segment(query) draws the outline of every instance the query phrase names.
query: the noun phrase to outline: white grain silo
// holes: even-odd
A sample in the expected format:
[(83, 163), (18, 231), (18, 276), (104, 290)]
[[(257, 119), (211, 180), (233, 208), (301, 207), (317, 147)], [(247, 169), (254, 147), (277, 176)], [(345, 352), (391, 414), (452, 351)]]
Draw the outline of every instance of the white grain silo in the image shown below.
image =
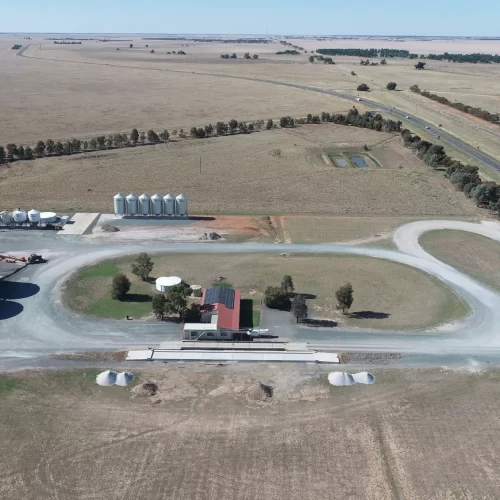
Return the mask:
[(14, 221), (16, 224), (21, 225), (26, 222), (27, 218), (27, 215), (25, 211), (21, 209), (17, 209), (12, 213), (12, 217)]
[(139, 198), (139, 210), (140, 214), (145, 215), (149, 215), (150, 213), (150, 196), (146, 194), (142, 194)]
[(151, 198), (151, 213), (154, 215), (162, 215), (163, 211), (163, 198), (158, 194), (154, 194)]
[(1, 214), (1, 219), (3, 223), (3, 224), (7, 226), (11, 224), (11, 213), (8, 211), (3, 211)]
[(40, 215), (40, 222), (47, 224), (51, 224), (57, 221), (57, 217), (56, 213), (52, 212), (41, 212)]
[(183, 194), (179, 194), (176, 198), (175, 207), (176, 214), (180, 216), (187, 217), (188, 213), (188, 201), (187, 196)]
[(132, 215), (136, 215), (138, 211), (138, 198), (136, 194), (132, 193), (126, 197), (126, 202), (127, 214)]
[(163, 197), (164, 205), (164, 214), (168, 216), (173, 216), (175, 212), (175, 196), (170, 193)]
[(36, 210), (37, 209), (33, 209), (28, 212), (28, 218), (31, 225), (36, 225), (40, 223), (40, 219), (41, 219), (40, 215), (40, 211)]
[(120, 193), (118, 193), (113, 197), (114, 205), (114, 214), (117, 215), (124, 215), (126, 212), (126, 200), (124, 195)]

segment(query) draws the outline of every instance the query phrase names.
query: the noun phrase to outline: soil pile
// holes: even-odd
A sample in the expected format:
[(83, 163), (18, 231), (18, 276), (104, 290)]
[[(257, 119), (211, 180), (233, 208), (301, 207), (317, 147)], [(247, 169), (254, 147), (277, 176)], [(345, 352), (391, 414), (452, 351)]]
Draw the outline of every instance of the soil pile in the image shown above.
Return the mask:
[(256, 401), (266, 402), (270, 402), (272, 400), (274, 392), (274, 388), (261, 382), (257, 383), (249, 388), (248, 393), (249, 398)]
[(158, 386), (156, 383), (152, 382), (146, 382), (144, 383), (139, 385), (134, 388), (133, 389), (132, 391), (135, 397), (151, 397), (156, 395), (158, 391)]
[(115, 384), (117, 376), (117, 372), (109, 370), (107, 370), (97, 375), (96, 379), (96, 383), (101, 386), (111, 386)]
[(112, 233), (120, 231), (120, 229), (115, 226), (108, 224), (106, 224), (101, 227), (101, 229), (102, 231), (108, 233)]

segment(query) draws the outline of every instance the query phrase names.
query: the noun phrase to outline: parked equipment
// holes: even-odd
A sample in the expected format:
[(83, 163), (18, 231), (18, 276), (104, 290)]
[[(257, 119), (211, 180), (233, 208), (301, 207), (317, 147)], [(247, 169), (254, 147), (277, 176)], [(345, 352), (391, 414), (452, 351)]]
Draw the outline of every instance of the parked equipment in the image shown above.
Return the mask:
[(31, 254), (29, 258), (28, 259), (28, 263), (31, 264), (47, 263), (48, 261), (49, 260), (45, 259), (40, 255), (35, 254)]

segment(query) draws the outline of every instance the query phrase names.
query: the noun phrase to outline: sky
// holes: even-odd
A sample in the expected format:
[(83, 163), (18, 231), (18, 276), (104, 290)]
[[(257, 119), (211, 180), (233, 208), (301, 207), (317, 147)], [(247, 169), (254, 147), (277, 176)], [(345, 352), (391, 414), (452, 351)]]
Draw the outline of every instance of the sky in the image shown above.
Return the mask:
[(250, 1), (232, 0), (154, 0), (23, 0), (19, 2), (0, 0), (0, 32), (63, 33), (137, 33), (246, 34), (353, 35), (391, 35), (500, 36), (500, 0), (420, 0), (416, 1), (376, 0), (316, 0), (312, 2), (293, 0), (254, 0)]

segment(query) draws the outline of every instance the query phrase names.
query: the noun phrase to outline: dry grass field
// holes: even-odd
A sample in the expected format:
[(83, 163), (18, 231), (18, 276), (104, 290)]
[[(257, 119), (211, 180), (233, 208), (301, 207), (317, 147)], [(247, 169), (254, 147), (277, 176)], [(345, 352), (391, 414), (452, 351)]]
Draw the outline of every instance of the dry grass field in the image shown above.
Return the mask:
[(420, 237), (420, 243), (425, 250), (440, 260), (495, 289), (500, 291), (500, 247), (498, 243), (483, 236), (461, 231), (445, 230), (429, 231)]
[[(190, 213), (325, 213), (339, 215), (417, 216), (421, 215), (466, 216), (478, 213), (478, 209), (460, 193), (456, 192), (441, 173), (433, 171), (404, 147), (398, 137), (383, 133), (331, 124), (301, 126), (294, 129), (267, 131), (246, 135), (219, 137), (201, 140), (183, 139), (165, 144), (105, 151), (64, 157), (51, 157), (29, 162), (19, 162), (0, 169), (0, 196), (5, 207), (18, 207), (21, 200), (28, 200), (39, 209), (54, 209), (62, 211), (97, 211), (108, 213), (112, 211), (112, 196), (118, 192), (185, 193), (190, 197)], [(361, 148), (367, 143), (384, 168), (362, 169), (340, 169), (322, 159), (322, 148)], [(202, 160), (202, 174), (199, 169), (200, 156)]]
[[(275, 54), (284, 47), (278, 43), (264, 44), (234, 44), (180, 41), (147, 41), (131, 36), (135, 48), (130, 49), (128, 41), (101, 42), (85, 40), (82, 45), (68, 46), (56, 45), (38, 35), (28, 42), (3, 35), (0, 39), (0, 58), (4, 72), (0, 90), (5, 98), (1, 109), (8, 118), (0, 126), (0, 136), (4, 142), (38, 140), (40, 129), (55, 139), (128, 131), (134, 126), (141, 128), (185, 128), (220, 119), (256, 119), (287, 114), (295, 115), (322, 110), (346, 110), (350, 104), (332, 97), (252, 81), (255, 77), (343, 90), (355, 93), (358, 84), (363, 81), (371, 86), (370, 98), (392, 104), (428, 120), (492, 154), (500, 154), (498, 127), (410, 93), (407, 89), (414, 84), (456, 100), (496, 112), (500, 111), (500, 65), (455, 64), (442, 61), (427, 61), (427, 70), (416, 72), (410, 60), (391, 59), (387, 66), (361, 67), (358, 58), (335, 57), (336, 65), (310, 64), (306, 53), (296, 56), (279, 56)], [(500, 46), (499, 41), (459, 40), (402, 41), (386, 40), (294, 40), (308, 51), (323, 47), (397, 47), (424, 53), (450, 51), (497, 53)], [(16, 42), (30, 45), (21, 58), (10, 47)], [(400, 92), (387, 92), (384, 86), (390, 81), (397, 81)], [(237, 60), (221, 60), (220, 54), (234, 52), (239, 56)], [(260, 55), (257, 61), (242, 59), (245, 52)], [(181, 49), (187, 53), (184, 57), (167, 53)], [(354, 69), (358, 76), (350, 75)]]
[[(0, 497), (11, 500), (161, 500), (246, 500), (255, 499), (324, 500), (367, 499), (444, 500), (497, 499), (500, 483), (497, 468), (500, 444), (497, 438), (500, 428), (500, 379), (497, 370), (484, 373), (375, 369), (376, 382), (373, 386), (329, 387), (325, 367), (305, 365), (243, 365), (220, 367), (188, 364), (152, 367), (139, 374), (134, 385), (153, 380), (159, 387), (154, 397), (131, 398), (134, 388), (98, 387), (94, 381), (97, 370), (65, 372), (26, 372), (1, 377), (0, 434), (3, 445), (0, 452)], [(274, 387), (271, 399), (259, 390), (259, 381)]]
[[(153, 255), (155, 266), (152, 273), (153, 277), (173, 275), (180, 276), (188, 283), (209, 287), (220, 276), (224, 276), (228, 283), (242, 291), (243, 296), (261, 300), (268, 285), (279, 286), (283, 276), (287, 274), (293, 277), (296, 292), (313, 295), (317, 298), (308, 300), (309, 318), (333, 320), (345, 326), (384, 329), (418, 329), (453, 321), (464, 317), (469, 312), (465, 302), (442, 283), (422, 272), (404, 265), (382, 260), (355, 256), (307, 255), (294, 254), (284, 257), (276, 254), (205, 254), (202, 260), (195, 254), (163, 254)], [(144, 298), (154, 293), (154, 286), (140, 282), (130, 271), (135, 255), (85, 268), (68, 283), (64, 293), (66, 304), (75, 311), (105, 317), (123, 317), (127, 314), (136, 315), (151, 314), (151, 304)], [(126, 273), (133, 284), (131, 294), (138, 294), (136, 303), (126, 303), (117, 313), (117, 307), (110, 298), (112, 277), (119, 271)], [(335, 290), (346, 282), (352, 282), (355, 298), (351, 317), (345, 317), (336, 310)]]

